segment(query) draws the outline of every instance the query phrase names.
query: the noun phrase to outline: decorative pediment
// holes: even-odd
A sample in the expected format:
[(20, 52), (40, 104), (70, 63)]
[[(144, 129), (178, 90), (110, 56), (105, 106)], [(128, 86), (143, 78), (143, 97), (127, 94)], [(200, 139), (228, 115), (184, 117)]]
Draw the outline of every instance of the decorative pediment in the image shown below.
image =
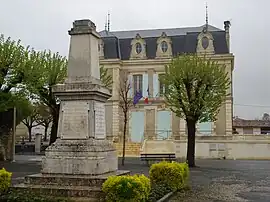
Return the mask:
[(172, 55), (172, 42), (170, 38), (169, 38), (165, 32), (162, 32), (161, 36), (157, 39), (157, 43), (156, 58), (158, 58), (171, 57)]
[(146, 43), (144, 39), (143, 40), (139, 33), (137, 33), (135, 37), (131, 42), (131, 48), (130, 59), (146, 59)]
[(100, 39), (98, 44), (99, 58), (102, 59), (104, 58), (104, 43), (102, 39)]
[(197, 53), (206, 54), (213, 54), (215, 53), (214, 44), (214, 39), (211, 33), (204, 27), (202, 31), (198, 36), (197, 39), (198, 43), (197, 44)]

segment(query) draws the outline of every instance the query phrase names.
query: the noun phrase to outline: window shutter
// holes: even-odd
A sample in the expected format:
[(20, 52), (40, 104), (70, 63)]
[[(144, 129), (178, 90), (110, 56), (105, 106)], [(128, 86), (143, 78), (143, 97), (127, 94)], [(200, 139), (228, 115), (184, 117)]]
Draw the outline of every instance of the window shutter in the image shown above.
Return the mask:
[(143, 74), (142, 79), (143, 80), (142, 83), (142, 93), (143, 97), (148, 97), (148, 90), (147, 92), (148, 86), (148, 74)]
[(133, 97), (133, 90), (134, 92), (133, 85), (133, 75), (128, 74), (130, 75), (128, 75), (128, 80), (130, 87), (130, 89), (128, 95), (129, 93), (129, 97)]
[(159, 97), (158, 93), (159, 95), (159, 85), (158, 74), (153, 74), (153, 97)]

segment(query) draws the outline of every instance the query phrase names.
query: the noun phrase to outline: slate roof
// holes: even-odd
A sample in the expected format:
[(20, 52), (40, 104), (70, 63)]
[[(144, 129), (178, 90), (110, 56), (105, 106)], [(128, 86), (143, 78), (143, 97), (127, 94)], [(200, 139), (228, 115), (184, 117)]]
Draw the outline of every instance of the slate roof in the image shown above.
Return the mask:
[[(135, 37), (138, 32), (145, 41), (146, 43), (146, 54), (148, 59), (153, 59), (156, 57), (157, 39), (161, 36), (162, 32), (166, 32), (167, 36), (171, 38), (172, 42), (172, 51), (174, 56), (183, 53), (195, 53), (197, 46), (197, 38), (203, 29), (204, 26), (180, 28), (160, 29), (137, 30), (123, 31), (118, 31), (108, 32), (104, 30), (99, 32), (104, 42), (104, 59), (110, 59), (119, 58), (123, 60), (128, 60), (130, 56), (131, 46), (131, 42)], [(215, 27), (208, 25), (209, 32), (213, 35), (214, 41), (214, 46), (216, 54), (224, 54), (229, 53), (226, 41), (225, 31)]]

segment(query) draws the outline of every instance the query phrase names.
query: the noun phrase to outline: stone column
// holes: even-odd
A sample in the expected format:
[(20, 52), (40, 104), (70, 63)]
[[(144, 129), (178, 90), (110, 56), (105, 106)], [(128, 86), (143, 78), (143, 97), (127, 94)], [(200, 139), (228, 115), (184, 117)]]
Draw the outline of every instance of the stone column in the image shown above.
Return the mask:
[(114, 67), (113, 70), (113, 77), (112, 92), (112, 99), (115, 100), (119, 100), (119, 89), (120, 85), (119, 87), (120, 83), (120, 71), (119, 69), (121, 68), (117, 67)]
[(155, 137), (156, 133), (155, 127), (156, 119), (156, 111), (155, 107), (146, 106), (145, 109), (146, 116), (145, 117), (145, 137), (143, 138), (152, 139)]
[(37, 133), (35, 136), (35, 153), (39, 154), (41, 151), (41, 144), (42, 134)]
[(220, 110), (217, 116), (217, 119), (215, 123), (215, 131), (216, 135), (222, 136), (226, 135), (226, 107), (225, 103), (223, 103), (220, 108)]
[(149, 69), (148, 72), (148, 80), (149, 92), (151, 99), (153, 96), (153, 78), (154, 70), (153, 69)]
[(106, 136), (107, 140), (112, 141), (113, 141), (113, 129), (112, 131), (113, 125), (113, 102), (111, 101), (107, 101), (105, 105), (105, 114), (106, 130)]
[(179, 140), (177, 139), (181, 138), (179, 137), (180, 135), (180, 118), (176, 116), (176, 114), (172, 112), (172, 135), (173, 139)]
[(187, 135), (186, 131), (187, 133), (186, 122), (184, 119), (180, 119), (180, 136), (184, 136)]
[(113, 137), (114, 141), (119, 142), (121, 134), (120, 133), (120, 124), (119, 120), (120, 118), (119, 109), (120, 111), (119, 102), (117, 101), (113, 101), (112, 104), (112, 129)]
[(232, 135), (232, 101), (231, 97), (228, 97), (226, 100), (225, 110), (227, 111), (225, 111), (226, 117), (226, 135)]

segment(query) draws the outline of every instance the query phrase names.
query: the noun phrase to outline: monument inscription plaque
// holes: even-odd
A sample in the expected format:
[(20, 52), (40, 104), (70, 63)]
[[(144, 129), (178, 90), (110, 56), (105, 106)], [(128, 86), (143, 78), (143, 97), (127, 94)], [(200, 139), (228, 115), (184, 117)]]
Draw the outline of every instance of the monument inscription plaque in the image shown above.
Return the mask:
[(95, 138), (100, 139), (105, 139), (106, 135), (105, 118), (105, 104), (100, 102), (95, 102), (94, 106), (95, 114)]
[(89, 113), (89, 105), (87, 102), (83, 101), (74, 101), (72, 102), (64, 102), (62, 106), (62, 111), (63, 115), (62, 119), (62, 123), (61, 138), (64, 139), (86, 139), (88, 135), (89, 127), (88, 119)]

